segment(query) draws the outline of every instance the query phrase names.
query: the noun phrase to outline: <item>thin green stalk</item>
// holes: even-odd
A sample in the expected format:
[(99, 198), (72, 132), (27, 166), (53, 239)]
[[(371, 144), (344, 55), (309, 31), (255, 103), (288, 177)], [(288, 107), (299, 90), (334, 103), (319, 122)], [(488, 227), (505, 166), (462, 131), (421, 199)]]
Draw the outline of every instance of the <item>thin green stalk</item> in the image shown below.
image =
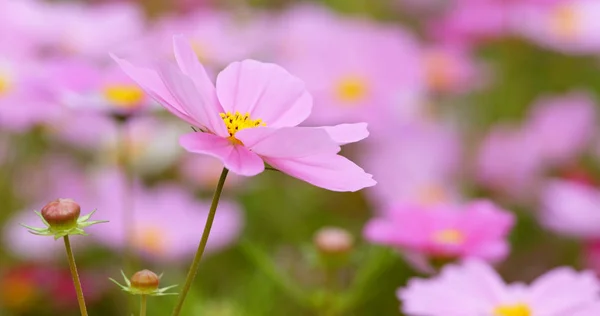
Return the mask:
[(79, 303), (80, 312), (82, 316), (88, 316), (87, 311), (82, 289), (82, 288), (76, 266), (70, 243), (69, 236), (67, 235), (63, 237), (70, 269), (76, 291), (78, 303)]
[(179, 295), (177, 304), (173, 311), (172, 316), (178, 316), (180, 313), (184, 302), (193, 281), (194, 281), (202, 256), (205, 249), (212, 226), (221, 194), (223, 189), (228, 172), (228, 169), (224, 168), (220, 176), (216, 189), (214, 193), (212, 202), (202, 236), (196, 253), (187, 275), (185, 283), (180, 294)]
[(145, 295), (141, 295), (140, 316), (146, 316), (147, 300), (147, 296)]
[(133, 195), (135, 179), (133, 171), (131, 167), (131, 160), (129, 147), (131, 143), (131, 133), (127, 118), (117, 119), (118, 125), (118, 163), (122, 173), (125, 177), (125, 184), (123, 189), (121, 205), (122, 209), (122, 217), (125, 245), (123, 260), (123, 265), (126, 271), (132, 271), (136, 270), (134, 266), (135, 259), (133, 249), (135, 227), (134, 214), (134, 204)]

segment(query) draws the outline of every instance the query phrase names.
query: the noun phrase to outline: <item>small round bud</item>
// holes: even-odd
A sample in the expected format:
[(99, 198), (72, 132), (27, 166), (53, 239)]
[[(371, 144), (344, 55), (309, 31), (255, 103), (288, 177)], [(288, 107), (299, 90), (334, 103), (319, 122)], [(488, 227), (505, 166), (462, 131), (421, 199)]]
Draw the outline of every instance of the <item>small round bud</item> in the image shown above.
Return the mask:
[(55, 230), (60, 229), (68, 229), (76, 227), (78, 218), (79, 218), (81, 209), (77, 203), (71, 199), (62, 199), (58, 199), (53, 201), (44, 206), (41, 211), (42, 216), (50, 226), (50, 228)]
[(319, 230), (315, 235), (314, 239), (314, 243), (319, 251), (325, 254), (341, 254), (349, 252), (353, 246), (353, 238), (351, 234), (345, 230), (340, 228), (334, 227), (324, 227)]
[(159, 277), (153, 272), (149, 270), (144, 269), (144, 270), (137, 272), (132, 276), (130, 280), (131, 284), (131, 288), (141, 292), (145, 292), (149, 293), (154, 291), (158, 289), (159, 285)]

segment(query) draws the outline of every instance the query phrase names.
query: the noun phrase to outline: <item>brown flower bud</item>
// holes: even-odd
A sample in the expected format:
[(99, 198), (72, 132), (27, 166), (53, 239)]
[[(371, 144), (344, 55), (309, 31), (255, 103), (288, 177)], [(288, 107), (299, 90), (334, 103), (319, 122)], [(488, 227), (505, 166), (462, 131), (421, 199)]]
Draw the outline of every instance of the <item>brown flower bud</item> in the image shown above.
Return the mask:
[(152, 292), (158, 289), (159, 285), (159, 277), (153, 272), (149, 270), (145, 269), (144, 270), (137, 272), (132, 276), (130, 280), (131, 284), (131, 288), (141, 292)]
[(319, 251), (325, 254), (343, 254), (348, 252), (352, 249), (353, 245), (353, 238), (351, 234), (345, 230), (340, 228), (334, 227), (324, 227), (319, 230), (315, 235), (314, 242), (316, 246)]
[(62, 199), (60, 198), (53, 201), (44, 206), (41, 211), (42, 216), (50, 226), (50, 228), (55, 230), (60, 229), (68, 229), (76, 227), (78, 218), (79, 218), (81, 209), (77, 203), (71, 199)]

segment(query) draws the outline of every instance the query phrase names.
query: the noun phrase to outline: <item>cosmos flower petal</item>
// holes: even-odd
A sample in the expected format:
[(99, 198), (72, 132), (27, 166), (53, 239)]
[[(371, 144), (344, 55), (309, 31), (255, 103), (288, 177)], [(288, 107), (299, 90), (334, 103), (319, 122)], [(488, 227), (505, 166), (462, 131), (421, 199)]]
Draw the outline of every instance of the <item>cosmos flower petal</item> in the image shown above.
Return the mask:
[(180, 136), (180, 145), (191, 152), (209, 155), (218, 158), (223, 162), (224, 166), (234, 173), (245, 176), (254, 176), (264, 171), (264, 162), (257, 154), (252, 152), (244, 146), (238, 145), (234, 145), (229, 139), (208, 133), (190, 133)]
[(268, 127), (285, 127), (298, 125), (308, 117), (312, 109), (312, 98), (307, 91), (303, 82), (290, 74), (284, 69), (278, 65), (250, 60), (232, 63), (217, 76), (217, 95), (224, 110), (234, 113), (238, 111), (243, 114), (249, 113), (251, 118), (263, 120)]
[(361, 168), (345, 157), (335, 154), (321, 154), (298, 158), (265, 158), (265, 161), (280, 171), (319, 187), (334, 191), (340, 191), (345, 192), (349, 191), (353, 192), (376, 184), (371, 175), (367, 173)]
[(203, 99), (206, 106), (211, 106), (215, 108), (218, 113), (223, 111), (217, 97), (215, 87), (208, 75), (204, 67), (200, 62), (196, 54), (187, 40), (181, 35), (177, 35), (173, 37), (174, 52), (175, 58), (180, 69), (184, 74), (191, 78)]
[(357, 142), (369, 136), (369, 132), (367, 128), (367, 123), (356, 123), (352, 124), (339, 124), (341, 125), (323, 127), (328, 133), (331, 138), (338, 144), (342, 145), (350, 143)]
[(178, 69), (171, 65), (164, 65), (160, 67), (159, 74), (167, 88), (185, 111), (196, 121), (200, 123), (200, 127), (207, 129), (211, 132), (224, 137), (228, 135), (225, 125), (219, 114), (218, 110), (213, 104), (207, 104), (196, 88), (192, 80)]
[(328, 137), (328, 133), (323, 129), (307, 127), (288, 127), (277, 129), (266, 127), (259, 127), (240, 131), (236, 134), (236, 138), (243, 142), (246, 147), (264, 158), (298, 158), (321, 154), (335, 154), (340, 151), (340, 147)]

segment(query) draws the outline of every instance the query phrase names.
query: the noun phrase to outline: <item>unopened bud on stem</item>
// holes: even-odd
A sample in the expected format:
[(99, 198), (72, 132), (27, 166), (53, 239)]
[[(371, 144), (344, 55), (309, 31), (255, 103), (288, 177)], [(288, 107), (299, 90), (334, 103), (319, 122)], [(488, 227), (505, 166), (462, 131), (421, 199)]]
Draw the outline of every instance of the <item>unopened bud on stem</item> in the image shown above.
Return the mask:
[(131, 288), (136, 290), (140, 292), (146, 292), (150, 293), (156, 291), (158, 288), (160, 279), (158, 275), (151, 271), (146, 269), (135, 273), (130, 279), (131, 283)]
[(41, 211), (42, 216), (49, 225), (51, 230), (60, 230), (75, 228), (80, 215), (81, 209), (79, 205), (71, 199), (60, 199), (60, 198), (45, 205)]
[(334, 227), (324, 227), (319, 230), (315, 235), (314, 239), (314, 243), (319, 251), (324, 254), (343, 254), (348, 253), (352, 249), (353, 245), (353, 238), (351, 234), (345, 230), (340, 228)]

